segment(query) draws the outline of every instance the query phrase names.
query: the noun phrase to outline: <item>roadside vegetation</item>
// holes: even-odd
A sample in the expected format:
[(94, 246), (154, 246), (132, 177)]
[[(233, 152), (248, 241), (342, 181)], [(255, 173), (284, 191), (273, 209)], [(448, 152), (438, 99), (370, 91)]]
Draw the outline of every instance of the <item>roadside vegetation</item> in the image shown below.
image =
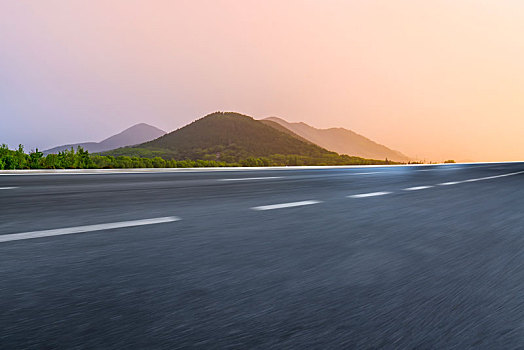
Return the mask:
[(232, 162), (203, 159), (188, 159), (178, 160), (170, 158), (169, 155), (160, 156), (154, 152), (144, 152), (137, 156), (119, 155), (106, 155), (92, 154), (80, 147), (45, 156), (42, 152), (37, 150), (26, 153), (22, 144), (15, 150), (10, 150), (5, 144), (0, 147), (0, 170), (31, 169), (88, 169), (121, 168), (182, 168), (205, 167), (229, 167), (282, 166), (319, 165), (369, 165), (376, 164), (380, 165), (393, 164), (399, 164), (386, 160), (374, 160), (335, 154), (325, 154), (318, 156), (290, 155), (275, 154), (267, 157), (250, 157)]

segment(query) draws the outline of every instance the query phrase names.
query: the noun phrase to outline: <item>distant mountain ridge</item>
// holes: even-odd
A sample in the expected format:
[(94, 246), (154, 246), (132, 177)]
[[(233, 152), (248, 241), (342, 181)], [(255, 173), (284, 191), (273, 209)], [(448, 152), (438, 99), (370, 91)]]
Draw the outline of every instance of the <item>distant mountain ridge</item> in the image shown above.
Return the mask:
[[(298, 139), (288, 134), (277, 130), (248, 116), (231, 112), (216, 112), (205, 116), (181, 128), (152, 141), (138, 145), (138, 148), (153, 150), (164, 150), (164, 157), (171, 157), (175, 159), (203, 159), (212, 158), (225, 159), (232, 162), (251, 157), (262, 157), (277, 154), (291, 154), (311, 156), (333, 153), (313, 144)], [(135, 147), (126, 147), (106, 153), (126, 154)]]
[(91, 153), (101, 152), (123, 147), (135, 145), (150, 141), (166, 134), (166, 132), (160, 129), (145, 123), (139, 123), (115, 135), (109, 137), (99, 142), (88, 142), (64, 145), (55, 147), (44, 151), (44, 154), (58, 153), (58, 152), (73, 148), (75, 149), (80, 146)]
[(307, 139), (300, 136), (284, 126), (275, 121), (268, 119), (263, 119), (258, 121), (271, 127), (294, 137), (302, 141), (310, 144), (314, 144), (314, 143)]
[(270, 122), (275, 123), (304, 139), (328, 150), (341, 154), (381, 160), (387, 159), (395, 161), (406, 162), (411, 160), (408, 156), (377, 143), (367, 138), (348, 129), (340, 128), (318, 129), (302, 122), (298, 123), (291, 123), (277, 117), (271, 117), (260, 120), (263, 122)]
[(236, 163), (257, 158), (261, 163), (271, 164), (298, 165), (377, 164), (374, 160), (339, 155), (335, 152), (329, 151), (300, 137), (287, 130), (278, 130), (278, 126), (272, 126), (248, 116), (232, 112), (215, 112), (199, 119), (177, 130), (151, 141), (132, 147), (126, 147), (104, 152), (104, 155), (120, 156), (159, 157), (166, 159), (185, 160), (203, 160)]

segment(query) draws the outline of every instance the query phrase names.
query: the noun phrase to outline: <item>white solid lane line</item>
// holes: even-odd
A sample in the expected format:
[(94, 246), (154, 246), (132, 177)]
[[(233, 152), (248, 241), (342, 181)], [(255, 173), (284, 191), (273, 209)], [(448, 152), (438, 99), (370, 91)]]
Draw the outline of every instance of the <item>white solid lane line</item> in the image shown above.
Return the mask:
[(54, 236), (73, 234), (121, 228), (139, 226), (156, 224), (172, 222), (181, 220), (180, 218), (172, 216), (170, 217), (163, 217), (139, 220), (127, 221), (92, 225), (72, 227), (56, 229), (10, 234), (0, 235), (0, 243), (5, 242), (29, 239)]
[(375, 174), (386, 173), (390, 173), (388, 172), (364, 172), (360, 173), (350, 173), (345, 175), (366, 175)]
[(349, 198), (364, 198), (369, 197), (380, 196), (390, 194), (393, 192), (373, 192), (371, 193), (367, 193), (352, 195), (346, 196)]
[(302, 206), (311, 205), (315, 204), (322, 203), (321, 201), (311, 200), (307, 200), (309, 201), (304, 201), (285, 203), (271, 205), (259, 206), (250, 208), (253, 210), (261, 211), (268, 210), (285, 208)]
[(524, 173), (524, 171), (520, 171), (520, 172), (511, 173), (498, 175), (486, 177), (480, 178), (475, 178), (466, 180), (463, 182), (473, 182), (485, 180), (494, 179), (504, 177), (511, 176)]
[(250, 178), (232, 178), (218, 179), (218, 181), (242, 181), (255, 180), (259, 180), (276, 179), (280, 179), (284, 177), (252, 177)]
[(476, 178), (464, 180), (462, 181), (448, 182), (437, 184), (440, 185), (445, 185), (443, 186), (470, 182), (474, 182), (499, 178), (522, 174), (524, 173), (524, 171), (520, 171), (518, 172), (510, 173), (492, 176), (485, 177), (481, 178)]
[(426, 189), (434, 187), (435, 186), (418, 186), (414, 187), (406, 188), (403, 190), (408, 191), (413, 191)]
[(6, 190), (15, 189), (19, 187), (0, 187), (0, 190)]
[[(229, 182), (234, 181), (241, 181), (260, 180), (264, 180), (281, 179), (285, 177), (279, 176), (272, 176), (270, 177), (259, 177), (239, 178), (230, 178), (218, 179), (217, 181)], [(361, 172), (359, 173), (353, 173), (341, 174), (344, 175), (350, 176), (361, 175), (367, 175), (385, 173), (387, 172)]]

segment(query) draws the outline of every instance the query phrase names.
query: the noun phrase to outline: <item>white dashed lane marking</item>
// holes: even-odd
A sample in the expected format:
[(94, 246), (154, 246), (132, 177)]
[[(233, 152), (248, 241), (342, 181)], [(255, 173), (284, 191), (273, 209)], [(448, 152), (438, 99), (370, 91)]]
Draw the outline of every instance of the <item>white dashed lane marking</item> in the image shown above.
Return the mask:
[(372, 193), (367, 193), (351, 195), (347, 196), (349, 198), (362, 198), (380, 196), (390, 194), (393, 192), (370, 192)]
[(123, 228), (156, 224), (167, 223), (181, 220), (180, 218), (172, 216), (170, 217), (163, 217), (139, 220), (128, 221), (109, 223), (92, 225), (71, 227), (65, 228), (47, 230), (26, 232), (20, 233), (0, 235), (0, 243), (5, 242), (23, 240), (37, 238), (72, 234), (89, 232)]
[(412, 187), (404, 189), (406, 191), (413, 191), (426, 189), (434, 187), (435, 186), (431, 186), (427, 185), (429, 186), (420, 186)]
[(454, 181), (456, 182), (448, 182), (437, 184), (443, 186), (453, 185), (461, 183), (462, 182), (458, 182)]
[(253, 207), (250, 209), (254, 210), (261, 211), (269, 210), (286, 208), (302, 206), (311, 205), (315, 204), (322, 203), (321, 201), (311, 200), (307, 200), (309, 201), (305, 201), (293, 202), (285, 203), (269, 205)]

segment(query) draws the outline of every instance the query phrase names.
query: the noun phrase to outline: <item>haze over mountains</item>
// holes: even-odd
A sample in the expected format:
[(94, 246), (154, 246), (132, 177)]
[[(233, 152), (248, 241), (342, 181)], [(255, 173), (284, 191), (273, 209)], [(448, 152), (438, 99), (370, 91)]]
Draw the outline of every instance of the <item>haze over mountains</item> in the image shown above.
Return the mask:
[(344, 154), (374, 159), (386, 159), (402, 162), (407, 162), (411, 159), (403, 154), (371, 140), (348, 129), (340, 128), (318, 129), (304, 123), (291, 123), (276, 117), (270, 117), (260, 120), (263, 122), (270, 122), (275, 123), (281, 126), (302, 138), (331, 151)]
[(144, 123), (140, 123), (126, 129), (120, 133), (107, 138), (100, 142), (86, 142), (59, 146), (43, 151), (44, 154), (56, 153), (73, 148), (75, 149), (80, 146), (92, 153), (102, 152), (122, 147), (136, 145), (155, 139), (166, 134), (166, 132), (153, 126)]

